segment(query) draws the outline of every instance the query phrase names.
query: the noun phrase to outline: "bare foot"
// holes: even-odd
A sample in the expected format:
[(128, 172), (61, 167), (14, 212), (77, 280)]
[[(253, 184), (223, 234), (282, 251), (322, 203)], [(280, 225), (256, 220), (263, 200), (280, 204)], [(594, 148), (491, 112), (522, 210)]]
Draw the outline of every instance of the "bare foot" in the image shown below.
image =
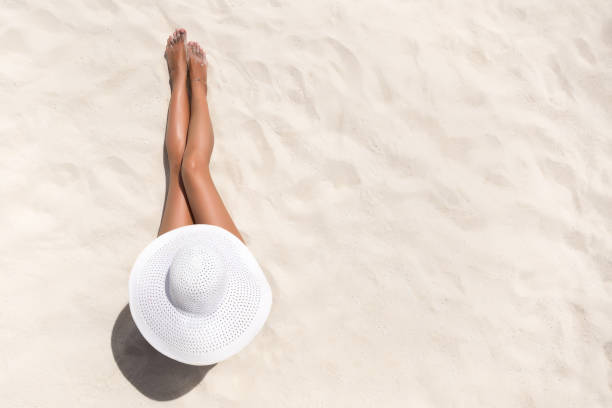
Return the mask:
[(185, 29), (179, 28), (172, 35), (168, 37), (165, 53), (165, 57), (167, 61), (170, 79), (170, 84), (172, 88), (179, 81), (186, 81), (187, 71), (187, 62), (185, 46), (185, 42), (187, 34)]
[(207, 65), (206, 54), (197, 42), (187, 42), (187, 55), (189, 67), (189, 77), (190, 79), (192, 92), (203, 91), (205, 96), (207, 92)]

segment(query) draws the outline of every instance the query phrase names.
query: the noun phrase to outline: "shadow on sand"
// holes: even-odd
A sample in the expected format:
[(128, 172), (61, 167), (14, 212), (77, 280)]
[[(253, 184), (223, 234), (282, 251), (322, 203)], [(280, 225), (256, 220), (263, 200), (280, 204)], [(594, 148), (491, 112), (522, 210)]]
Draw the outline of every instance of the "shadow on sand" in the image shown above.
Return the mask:
[(186, 394), (199, 384), (214, 365), (206, 366), (194, 366), (181, 363), (167, 357), (157, 351), (145, 340), (134, 323), (130, 312), (129, 305), (126, 305), (120, 313), (113, 327), (111, 338), (111, 347), (114, 358), (121, 372), (130, 383), (144, 395), (154, 400), (165, 401), (176, 399)]

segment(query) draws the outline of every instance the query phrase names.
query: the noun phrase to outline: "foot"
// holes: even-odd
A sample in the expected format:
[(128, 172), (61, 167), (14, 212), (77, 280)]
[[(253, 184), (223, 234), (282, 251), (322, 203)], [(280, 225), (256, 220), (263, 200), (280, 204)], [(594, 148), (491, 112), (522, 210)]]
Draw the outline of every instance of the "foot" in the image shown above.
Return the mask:
[(168, 37), (165, 53), (165, 57), (167, 61), (170, 79), (170, 84), (172, 87), (180, 81), (186, 81), (187, 73), (187, 60), (185, 47), (185, 43), (187, 34), (185, 29), (179, 28), (172, 35)]
[(189, 76), (192, 92), (203, 91), (205, 96), (207, 92), (207, 65), (206, 54), (197, 42), (189, 42), (187, 45), (187, 56), (189, 68)]

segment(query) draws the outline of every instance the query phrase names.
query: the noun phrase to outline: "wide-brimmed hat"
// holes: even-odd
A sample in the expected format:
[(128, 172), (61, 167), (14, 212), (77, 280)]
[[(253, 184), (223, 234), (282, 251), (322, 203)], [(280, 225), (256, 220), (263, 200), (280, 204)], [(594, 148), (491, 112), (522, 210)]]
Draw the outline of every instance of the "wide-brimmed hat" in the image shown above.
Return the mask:
[(138, 328), (146, 340), (161, 353), (180, 362), (195, 365), (208, 365), (224, 360), (238, 352), (252, 340), (262, 327), (270, 311), (272, 299), (270, 287), (260, 267), (247, 247), (236, 237), (224, 229), (211, 225), (197, 224), (182, 227), (168, 232), (158, 237), (145, 248), (138, 257), (131, 271), (129, 283), (129, 300), (131, 313)]

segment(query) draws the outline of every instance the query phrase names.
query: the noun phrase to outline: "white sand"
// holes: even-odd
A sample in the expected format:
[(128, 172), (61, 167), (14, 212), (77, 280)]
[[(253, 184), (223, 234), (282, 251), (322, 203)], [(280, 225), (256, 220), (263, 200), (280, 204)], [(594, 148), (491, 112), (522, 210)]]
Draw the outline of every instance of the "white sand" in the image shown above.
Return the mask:
[[(612, 8), (609, 1), (367, 1), (249, 2), (219, 1), (130, 6), (116, 2), (2, 2), (0, 14), (0, 165), (2, 214), (0, 308), (0, 404), (4, 407), (158, 407), (157, 398), (175, 407), (612, 407)], [(213, 170), (220, 191), (272, 285), (275, 303), (267, 325), (248, 349), (205, 372), (174, 367), (154, 356), (129, 325), (127, 305), (127, 275), (137, 254), (156, 235), (164, 193), (162, 144), (169, 90), (163, 51), (166, 36), (180, 25), (210, 53), (210, 98), (217, 139)]]

